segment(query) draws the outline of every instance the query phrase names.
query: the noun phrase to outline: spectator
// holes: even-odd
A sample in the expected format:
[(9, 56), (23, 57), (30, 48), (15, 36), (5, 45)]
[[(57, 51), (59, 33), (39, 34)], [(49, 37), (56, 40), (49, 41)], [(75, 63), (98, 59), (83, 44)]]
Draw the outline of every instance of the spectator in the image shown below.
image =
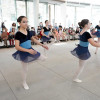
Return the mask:
[(53, 33), (55, 38), (55, 42), (59, 42), (60, 40), (60, 34), (59, 36), (58, 32), (56, 28), (54, 30), (53, 28)]
[(65, 35), (62, 30), (62, 26), (59, 26), (59, 34), (63, 41), (64, 40), (66, 39)]
[(59, 27), (58, 29), (57, 24), (56, 22), (54, 28), (55, 29), (58, 31)]
[(35, 28), (33, 27), (31, 27), (31, 31), (30, 32), (35, 39), (39, 39), (38, 38), (36, 35)]
[(80, 32), (80, 30), (78, 26), (76, 29), (76, 34), (79, 34)]
[(63, 32), (66, 32), (66, 28), (64, 26)]
[(10, 32), (12, 32), (12, 28), (15, 32), (15, 34), (17, 30), (16, 27), (16, 23), (12, 23), (12, 25), (10, 29)]
[(10, 46), (13, 45), (14, 47), (14, 42), (15, 32), (15, 28), (10, 29), (13, 31), (9, 32), (9, 38)]
[(43, 23), (41, 21), (39, 25), (42, 30), (43, 27)]
[(41, 27), (39, 25), (37, 29), (37, 34), (40, 35), (41, 29)]
[(60, 22), (59, 27), (63, 28), (62, 27), (61, 23)]
[(7, 28), (2, 28), (2, 32), (1, 37), (4, 41), (4, 46), (8, 47), (7, 41), (9, 33), (6, 31), (8, 31)]

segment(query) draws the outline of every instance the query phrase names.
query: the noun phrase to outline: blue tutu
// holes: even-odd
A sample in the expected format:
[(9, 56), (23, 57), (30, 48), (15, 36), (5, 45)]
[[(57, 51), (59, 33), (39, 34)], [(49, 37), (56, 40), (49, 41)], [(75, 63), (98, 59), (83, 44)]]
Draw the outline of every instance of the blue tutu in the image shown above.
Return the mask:
[(94, 35), (95, 35), (100, 38), (100, 31), (98, 31), (93, 34)]
[(47, 38), (49, 37), (43, 36), (42, 36), (41, 40), (43, 41), (41, 42), (46, 42), (50, 41), (51, 37)]
[[(27, 52), (17, 51), (13, 54), (12, 55), (15, 60), (23, 61), (21, 62), (27, 63), (31, 62), (39, 58), (40, 57), (40, 53), (38, 51), (37, 54), (33, 55)], [(34, 50), (32, 47), (28, 49), (33, 49)]]
[(86, 60), (90, 58), (91, 57), (90, 53), (88, 49), (88, 47), (85, 47), (78, 45), (78, 47), (76, 47), (72, 52), (71, 50), (71, 54), (78, 58), (82, 60)]

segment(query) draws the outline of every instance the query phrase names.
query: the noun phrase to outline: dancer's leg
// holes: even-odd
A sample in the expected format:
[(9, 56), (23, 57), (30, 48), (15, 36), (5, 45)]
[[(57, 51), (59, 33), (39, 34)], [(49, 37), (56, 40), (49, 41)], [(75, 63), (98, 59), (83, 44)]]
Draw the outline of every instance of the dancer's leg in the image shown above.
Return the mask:
[[(45, 47), (44, 50), (44, 54), (47, 58), (47, 53)], [(47, 42), (44, 42), (44, 45), (47, 45)]]
[(76, 73), (75, 76), (74, 81), (77, 82), (81, 82), (83, 81), (79, 80), (79, 77), (82, 72), (84, 68), (84, 66), (86, 62), (86, 60), (80, 60), (79, 58), (79, 68)]
[(27, 65), (29, 64), (22, 62), (21, 61), (22, 65), (22, 76), (23, 86), (25, 89), (29, 89), (29, 88), (26, 82), (27, 75), (28, 67)]
[[(97, 54), (98, 48), (97, 46), (96, 49), (95, 54)], [(100, 43), (100, 38), (98, 38), (98, 43)]]
[(45, 61), (47, 58), (47, 57), (41, 54), (39, 58), (37, 60)]

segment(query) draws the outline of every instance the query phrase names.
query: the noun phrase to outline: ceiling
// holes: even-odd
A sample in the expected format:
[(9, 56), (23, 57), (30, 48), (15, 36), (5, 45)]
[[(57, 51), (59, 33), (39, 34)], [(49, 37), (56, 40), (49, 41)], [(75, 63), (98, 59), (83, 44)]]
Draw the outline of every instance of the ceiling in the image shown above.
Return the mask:
[[(65, 3), (66, 0), (39, 0), (40, 3), (47, 3), (54, 4), (58, 4)], [(35, 1), (33, 0), (16, 0), (19, 1)]]
[[(70, 6), (90, 6), (92, 4), (100, 7), (100, 0), (43, 0), (39, 0), (40, 3), (45, 3), (54, 4), (58, 4), (65, 3), (67, 1), (67, 5)], [(35, 1), (33, 0), (16, 0), (19, 1)]]

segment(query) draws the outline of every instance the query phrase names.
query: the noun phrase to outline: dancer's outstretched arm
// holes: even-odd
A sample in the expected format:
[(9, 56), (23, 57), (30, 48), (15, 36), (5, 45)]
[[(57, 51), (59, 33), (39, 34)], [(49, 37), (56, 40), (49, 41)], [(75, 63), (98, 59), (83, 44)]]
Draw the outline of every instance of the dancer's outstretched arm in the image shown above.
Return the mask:
[(32, 36), (32, 41), (33, 41), (37, 44), (48, 50), (49, 48), (45, 45), (44, 45), (37, 40), (33, 37)]
[(91, 39), (88, 39), (89, 43), (93, 46), (96, 47), (100, 47), (100, 44), (94, 41), (93, 38), (89, 38)]

